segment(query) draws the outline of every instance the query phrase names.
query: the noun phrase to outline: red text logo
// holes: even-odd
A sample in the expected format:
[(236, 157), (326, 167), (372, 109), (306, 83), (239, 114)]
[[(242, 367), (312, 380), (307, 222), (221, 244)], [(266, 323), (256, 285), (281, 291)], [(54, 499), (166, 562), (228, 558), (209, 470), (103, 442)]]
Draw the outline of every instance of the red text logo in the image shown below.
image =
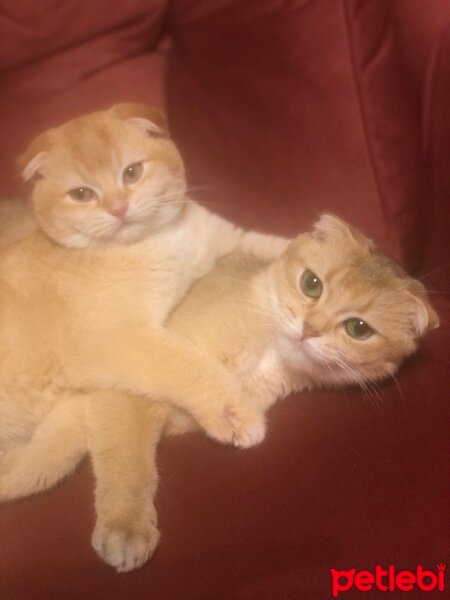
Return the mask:
[(426, 592), (435, 590), (444, 591), (445, 585), (445, 564), (438, 564), (435, 571), (429, 570), (425, 570), (422, 565), (418, 565), (414, 571), (406, 570), (397, 571), (394, 566), (390, 565), (385, 569), (380, 565), (376, 565), (374, 571), (364, 570), (357, 571), (356, 569), (342, 570), (330, 569), (332, 581), (332, 595), (336, 598), (340, 594), (348, 591), (353, 588), (363, 592), (370, 591), (374, 589), (386, 592), (389, 591), (396, 591), (409, 592), (415, 590), (420, 590)]

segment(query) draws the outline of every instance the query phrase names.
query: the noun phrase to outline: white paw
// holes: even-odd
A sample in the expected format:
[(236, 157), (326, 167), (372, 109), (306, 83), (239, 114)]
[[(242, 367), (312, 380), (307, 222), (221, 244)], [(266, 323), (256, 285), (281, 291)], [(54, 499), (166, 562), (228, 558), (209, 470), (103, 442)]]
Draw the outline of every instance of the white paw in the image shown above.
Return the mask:
[(208, 434), (219, 442), (231, 444), (237, 447), (248, 448), (256, 445), (262, 442), (265, 437), (266, 429), (264, 413), (243, 404), (240, 405), (226, 406), (219, 411), (218, 414), (213, 415), (204, 423), (204, 427)]
[(264, 440), (266, 432), (266, 425), (263, 415), (259, 415), (252, 420), (241, 422), (238, 417), (235, 418), (233, 426), (233, 442), (234, 446), (244, 448), (249, 448), (258, 444)]
[(135, 527), (115, 527), (97, 523), (92, 538), (92, 544), (98, 555), (108, 564), (113, 567), (119, 572), (127, 572), (138, 568), (145, 564), (155, 549), (158, 543), (160, 535), (159, 531), (153, 523), (149, 522), (143, 526)]

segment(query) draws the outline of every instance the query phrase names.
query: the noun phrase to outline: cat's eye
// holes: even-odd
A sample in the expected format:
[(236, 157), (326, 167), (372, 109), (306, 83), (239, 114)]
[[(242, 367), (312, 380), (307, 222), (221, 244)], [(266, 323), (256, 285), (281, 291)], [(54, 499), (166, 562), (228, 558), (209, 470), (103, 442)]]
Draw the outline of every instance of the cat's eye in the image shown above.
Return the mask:
[(142, 176), (144, 168), (142, 162), (138, 162), (130, 165), (125, 168), (122, 176), (124, 184), (129, 185), (135, 183), (140, 180)]
[(373, 329), (363, 320), (358, 318), (349, 318), (344, 322), (344, 326), (347, 333), (351, 337), (357, 340), (365, 340), (371, 337), (375, 333)]
[(303, 273), (300, 279), (300, 287), (304, 294), (309, 297), (314, 299), (318, 299), (322, 294), (323, 286), (321, 281), (317, 275), (310, 270), (306, 269)]
[(95, 197), (95, 192), (88, 187), (78, 187), (80, 188), (75, 188), (69, 191), (68, 194), (72, 199), (78, 202), (87, 202), (91, 200)]

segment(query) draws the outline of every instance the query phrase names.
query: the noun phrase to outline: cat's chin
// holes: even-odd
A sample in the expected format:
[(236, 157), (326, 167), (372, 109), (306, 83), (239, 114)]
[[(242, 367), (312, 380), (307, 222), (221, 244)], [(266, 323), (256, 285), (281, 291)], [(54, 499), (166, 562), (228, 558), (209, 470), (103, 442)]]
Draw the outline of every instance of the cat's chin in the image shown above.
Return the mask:
[[(279, 345), (285, 365), (295, 374), (295, 378), (300, 377), (302, 381), (305, 376), (310, 386), (320, 386), (328, 384), (335, 385), (340, 385), (347, 382), (344, 375), (338, 368), (333, 368), (332, 364), (324, 364), (323, 358), (319, 354), (309, 340), (300, 341), (289, 336), (282, 336), (279, 341)], [(304, 387), (304, 383), (300, 387)]]
[(147, 223), (135, 222), (124, 222), (111, 237), (111, 242), (123, 244), (130, 244), (138, 242), (142, 240), (152, 232), (152, 228)]
[(160, 214), (152, 215), (151, 219), (136, 221), (125, 221), (116, 227), (117, 228), (103, 239), (99, 239), (98, 243), (102, 245), (110, 243), (128, 245), (139, 242), (149, 236), (157, 233), (173, 223), (176, 219), (180, 211), (178, 209), (175, 211), (160, 211)]
[(155, 234), (174, 224), (177, 220), (179, 216), (183, 214), (183, 208), (186, 204), (181, 201), (179, 203), (168, 206), (162, 204), (153, 211), (150, 217), (145, 218), (142, 220), (127, 220), (118, 227), (112, 236), (113, 242), (124, 244), (130, 244), (141, 241), (148, 236)]
[(163, 230), (172, 224), (177, 215), (173, 217), (165, 219), (153, 219), (149, 221), (131, 222), (126, 222), (121, 225), (110, 238), (111, 242), (127, 245), (139, 242), (151, 235), (153, 235)]
[(308, 340), (300, 341), (289, 336), (281, 336), (279, 340), (279, 345), (283, 358), (289, 367), (297, 371), (308, 372), (313, 370), (315, 371), (322, 366), (319, 359), (313, 348), (309, 345)]

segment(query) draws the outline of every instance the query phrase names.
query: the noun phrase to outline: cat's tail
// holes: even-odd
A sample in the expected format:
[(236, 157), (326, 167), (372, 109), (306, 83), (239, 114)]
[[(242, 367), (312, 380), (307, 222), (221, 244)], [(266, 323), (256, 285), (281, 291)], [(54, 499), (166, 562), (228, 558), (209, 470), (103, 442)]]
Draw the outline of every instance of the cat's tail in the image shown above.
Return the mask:
[(28, 202), (23, 199), (18, 198), (14, 199), (0, 199), (0, 245), (7, 245), (28, 237), (32, 233), (37, 230), (38, 226), (33, 216), (33, 212)]
[(0, 455), (0, 501), (7, 501), (32, 495), (48, 489), (73, 472), (87, 452), (85, 417), (86, 400), (82, 397), (77, 397), (60, 403), (55, 406), (36, 429), (30, 441), (26, 444), (7, 451)]

